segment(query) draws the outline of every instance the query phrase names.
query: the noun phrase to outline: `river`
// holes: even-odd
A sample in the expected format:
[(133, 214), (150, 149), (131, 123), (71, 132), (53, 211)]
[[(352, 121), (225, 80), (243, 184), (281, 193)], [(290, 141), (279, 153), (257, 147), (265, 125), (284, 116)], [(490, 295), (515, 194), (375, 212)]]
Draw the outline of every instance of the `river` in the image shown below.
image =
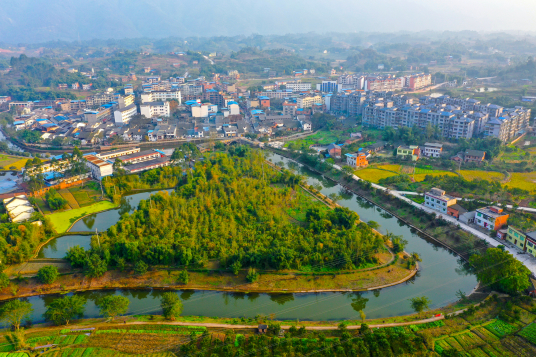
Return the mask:
[[(365, 221), (373, 220), (379, 224), (381, 233), (391, 232), (397, 235), (402, 235), (408, 242), (406, 251), (419, 253), (423, 261), (419, 264), (420, 270), (416, 277), (403, 284), (375, 291), (359, 293), (311, 293), (285, 294), (231, 293), (212, 291), (177, 291), (184, 303), (183, 315), (196, 315), (212, 317), (253, 317), (258, 314), (276, 314), (277, 319), (326, 320), (359, 319), (359, 310), (363, 308), (367, 318), (378, 318), (411, 314), (412, 310), (408, 299), (418, 296), (426, 296), (431, 299), (433, 308), (443, 306), (457, 300), (455, 293), (459, 289), (469, 294), (477, 284), (476, 277), (465, 272), (460, 263), (460, 258), (449, 250), (412, 232), (409, 226), (379, 208), (358, 197), (344, 193), (341, 186), (277, 154), (269, 154), (269, 160), (275, 163), (283, 162), (285, 167), (293, 169), (305, 176), (309, 184), (322, 186), (321, 192), (326, 196), (332, 193), (343, 194), (339, 204), (347, 207), (358, 213), (361, 219)], [(159, 300), (162, 291), (158, 290), (126, 290), (81, 292), (88, 300), (85, 316), (90, 317), (99, 316), (94, 302), (105, 294), (117, 294), (126, 296), (131, 300), (129, 314), (143, 314), (160, 313)], [(125, 197), (123, 203), (119, 209), (89, 216), (75, 224), (71, 231), (76, 232), (84, 231), (105, 230), (118, 220), (122, 213), (133, 211), (141, 199), (147, 199), (151, 193), (147, 192)], [(77, 242), (89, 241), (89, 236), (59, 237), (55, 246), (45, 247), (48, 257), (57, 257), (59, 251)], [(37, 322), (43, 320), (42, 315), (48, 302), (56, 296), (48, 296), (28, 297), (34, 307), (33, 319)]]

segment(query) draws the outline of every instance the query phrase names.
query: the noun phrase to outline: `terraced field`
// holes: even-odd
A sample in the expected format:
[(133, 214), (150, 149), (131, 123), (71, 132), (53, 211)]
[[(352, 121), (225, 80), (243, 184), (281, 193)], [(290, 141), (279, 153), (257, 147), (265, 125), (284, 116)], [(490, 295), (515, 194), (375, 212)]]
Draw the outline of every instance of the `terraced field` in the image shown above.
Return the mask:
[(506, 185), (506, 186), (514, 188), (515, 187), (526, 190), (530, 192), (536, 192), (536, 172), (531, 172), (529, 173), (512, 173), (511, 178)]
[(460, 175), (465, 179), (469, 181), (476, 179), (486, 180), (501, 181), (504, 179), (504, 175), (502, 173), (498, 172), (491, 171), (469, 170), (463, 170), (459, 171)]

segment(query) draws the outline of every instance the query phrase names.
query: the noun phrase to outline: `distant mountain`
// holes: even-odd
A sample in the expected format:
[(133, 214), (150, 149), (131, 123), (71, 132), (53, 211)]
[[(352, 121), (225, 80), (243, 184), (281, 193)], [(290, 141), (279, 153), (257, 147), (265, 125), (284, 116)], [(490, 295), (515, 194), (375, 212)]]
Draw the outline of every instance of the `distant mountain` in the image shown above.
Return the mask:
[(313, 31), (320, 33), (330, 32), (381, 31), (459, 30), (464, 29), (489, 30), (517, 29), (530, 30), (536, 29), (530, 17), (531, 11), (525, 11), (519, 0), (514, 0), (507, 2), (491, 0), (484, 6), (478, 6), (479, 0), (451, 0), (447, 2), (423, 0), (277, 0), (116, 0), (3, 0), (0, 9), (0, 42), (15, 43), (33, 43), (54, 40), (77, 40), (148, 37), (231, 36), (237, 35), (303, 33)]

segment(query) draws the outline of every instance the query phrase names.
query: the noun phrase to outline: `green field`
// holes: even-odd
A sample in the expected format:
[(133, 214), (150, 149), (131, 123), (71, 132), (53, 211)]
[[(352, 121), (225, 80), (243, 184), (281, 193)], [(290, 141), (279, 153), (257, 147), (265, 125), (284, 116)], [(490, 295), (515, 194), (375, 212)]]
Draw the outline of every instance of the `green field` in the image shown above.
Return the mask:
[[(328, 145), (337, 141), (343, 135), (342, 131), (337, 131), (320, 131), (312, 135), (305, 138), (287, 142), (285, 145), (286, 148), (291, 143), (299, 147), (307, 146), (307, 147), (315, 144), (320, 145)], [(348, 134), (344, 138), (349, 138)]]
[(4, 171), (5, 170), (10, 170), (10, 167), (15, 167), (16, 170), (20, 170), (23, 166), (24, 167), (28, 159), (10, 155), (0, 154), (0, 167), (2, 167)]
[(102, 201), (92, 205), (76, 209), (60, 212), (54, 213), (47, 216), (47, 217), (51, 222), (58, 233), (62, 233), (66, 232), (69, 227), (78, 219), (90, 214), (98, 212), (116, 207), (114, 204), (108, 201)]

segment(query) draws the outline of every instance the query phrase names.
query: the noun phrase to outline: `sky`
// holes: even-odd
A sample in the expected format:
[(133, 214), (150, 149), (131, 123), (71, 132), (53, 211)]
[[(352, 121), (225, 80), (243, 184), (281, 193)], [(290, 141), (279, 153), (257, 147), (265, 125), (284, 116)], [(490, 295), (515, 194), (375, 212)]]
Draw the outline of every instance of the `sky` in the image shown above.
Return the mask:
[(536, 0), (264, 0), (90, 0), (0, 0), (0, 42), (13, 43), (35, 43), (54, 40), (87, 40), (94, 39), (150, 37), (154, 38), (169, 37), (250, 35), (256, 33), (261, 35), (315, 32), (383, 32), (431, 30), (440, 31), (472, 30), (490, 32), (507, 30), (536, 31)]

